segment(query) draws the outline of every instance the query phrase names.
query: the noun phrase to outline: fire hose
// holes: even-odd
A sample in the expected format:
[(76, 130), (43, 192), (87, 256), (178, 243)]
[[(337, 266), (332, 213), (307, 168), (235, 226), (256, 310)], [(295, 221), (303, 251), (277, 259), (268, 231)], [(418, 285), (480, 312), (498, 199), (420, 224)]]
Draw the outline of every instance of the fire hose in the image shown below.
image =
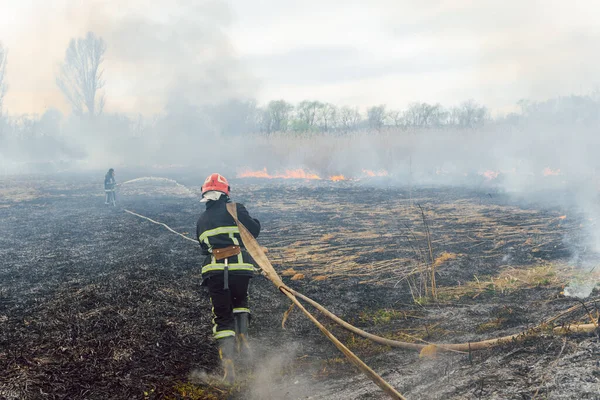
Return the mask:
[[(438, 350), (449, 351), (468, 352), (490, 348), (501, 344), (525, 338), (541, 328), (543, 324), (529, 330), (512, 335), (476, 342), (453, 344), (442, 344), (428, 343), (422, 344), (405, 342), (384, 338), (367, 332), (348, 323), (329, 311), (319, 303), (287, 286), (276, 272), (265, 253), (264, 249), (241, 222), (237, 219), (237, 211), (235, 203), (228, 203), (226, 207), (238, 226), (242, 240), (246, 249), (261, 269), (263, 274), (305, 314), (321, 331), (345, 356), (377, 385), (393, 399), (404, 399), (406, 398), (395, 389), (343, 344), (326, 328), (299, 302), (298, 297), (310, 304), (334, 322), (347, 330), (376, 343), (392, 347), (420, 351), (421, 355), (428, 356), (435, 354)], [(551, 332), (559, 334), (580, 333), (589, 333), (598, 330), (598, 323), (589, 324), (573, 324), (553, 328)], [(196, 241), (172, 229), (165, 224), (125, 209), (124, 211), (130, 214), (147, 220), (153, 223), (163, 226), (170, 231), (188, 240), (196, 243)], [(566, 313), (590, 304), (586, 303), (572, 308), (547, 321), (549, 323)]]
[(235, 203), (227, 203), (227, 210), (231, 214), (239, 229), (241, 238), (247, 250), (256, 262), (261, 268), (266, 277), (300, 309), (319, 329), (347, 358), (393, 399), (406, 399), (402, 395), (343, 344), (316, 319), (310, 312), (306, 310), (293, 293), (292, 289), (285, 285), (275, 270), (259, 244), (254, 237), (237, 218), (237, 209)]

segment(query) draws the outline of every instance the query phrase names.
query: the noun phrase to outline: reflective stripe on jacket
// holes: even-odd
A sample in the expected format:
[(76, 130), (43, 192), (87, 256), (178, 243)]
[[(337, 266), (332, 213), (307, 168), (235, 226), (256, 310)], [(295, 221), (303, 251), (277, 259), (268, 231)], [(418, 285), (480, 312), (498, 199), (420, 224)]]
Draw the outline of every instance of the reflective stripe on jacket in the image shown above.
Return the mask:
[[(230, 214), (227, 212), (226, 204), (229, 200), (223, 195), (219, 200), (206, 202), (206, 210), (199, 218), (197, 224), (197, 237), (202, 250), (202, 254), (206, 256), (203, 263), (202, 274), (205, 278), (209, 275), (223, 271), (225, 264), (225, 260), (217, 261), (212, 254), (213, 248), (225, 248), (236, 244), (242, 248), (242, 252), (235, 256), (227, 258), (229, 273), (237, 274), (253, 275), (255, 270), (254, 265), (254, 261), (246, 251), (240, 237), (239, 230)], [(256, 219), (252, 218), (244, 206), (237, 203), (238, 220), (243, 223), (254, 237), (258, 237), (260, 230), (260, 222)]]

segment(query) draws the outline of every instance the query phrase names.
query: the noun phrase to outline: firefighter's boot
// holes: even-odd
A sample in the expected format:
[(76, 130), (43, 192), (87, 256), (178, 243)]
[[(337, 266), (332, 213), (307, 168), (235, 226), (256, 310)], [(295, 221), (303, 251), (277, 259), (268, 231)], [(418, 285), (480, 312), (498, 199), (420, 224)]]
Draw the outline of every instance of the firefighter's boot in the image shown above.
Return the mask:
[(224, 372), (223, 381), (228, 384), (233, 384), (235, 380), (234, 358), (235, 354), (235, 337), (231, 336), (219, 339), (218, 340), (219, 350), (219, 354)]
[(248, 341), (248, 332), (249, 320), (250, 314), (246, 312), (240, 313), (235, 313), (237, 349), (242, 358), (247, 360), (251, 355), (250, 347)]

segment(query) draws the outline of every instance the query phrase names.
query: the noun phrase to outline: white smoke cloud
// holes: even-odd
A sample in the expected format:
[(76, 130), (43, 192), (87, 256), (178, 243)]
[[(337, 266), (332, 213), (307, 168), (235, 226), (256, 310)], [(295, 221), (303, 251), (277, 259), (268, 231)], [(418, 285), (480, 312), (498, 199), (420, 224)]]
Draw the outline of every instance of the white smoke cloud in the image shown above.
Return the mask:
[(19, 25), (3, 25), (0, 29), (0, 38), (6, 36), (5, 44), (11, 55), (8, 66), (11, 87), (7, 97), (7, 107), (14, 112), (37, 112), (54, 106), (67, 113), (68, 107), (55, 83), (55, 76), (70, 39), (84, 36), (86, 32), (92, 31), (105, 40), (108, 47), (103, 65), (107, 99), (107, 111), (154, 113), (161, 111), (168, 102), (183, 101), (193, 104), (211, 103), (234, 97), (246, 97), (254, 95), (258, 87), (255, 79), (241, 65), (229, 36), (234, 17), (227, 1), (212, 0), (142, 1), (92, 0), (88, 1), (60, 0), (51, 3), (35, 0), (28, 5), (11, 4), (7, 6), (15, 12), (14, 18), (24, 23)]

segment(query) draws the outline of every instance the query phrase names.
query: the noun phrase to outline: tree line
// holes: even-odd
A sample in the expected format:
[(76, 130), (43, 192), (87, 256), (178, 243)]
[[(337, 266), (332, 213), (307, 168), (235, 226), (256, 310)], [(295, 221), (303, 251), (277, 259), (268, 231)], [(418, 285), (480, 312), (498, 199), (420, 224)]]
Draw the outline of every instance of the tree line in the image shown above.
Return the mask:
[(356, 107), (338, 107), (333, 104), (316, 101), (306, 100), (295, 105), (283, 100), (276, 100), (268, 103), (265, 107), (257, 110), (257, 124), (260, 131), (268, 133), (282, 131), (304, 132), (317, 131), (325, 132), (334, 131), (349, 131), (365, 129), (381, 130), (387, 127), (402, 128), (432, 128), (449, 127), (472, 128), (481, 127), (490, 117), (487, 108), (471, 100), (467, 101), (456, 107), (446, 108), (440, 104), (412, 103), (404, 110), (389, 109), (386, 105), (378, 105), (367, 108), (364, 114)]
[[(99, 121), (103, 118), (102, 126), (117, 126), (126, 135), (137, 136), (159, 125), (165, 131), (181, 130), (181, 134), (197, 135), (199, 131), (229, 135), (256, 133), (270, 134), (275, 132), (308, 133), (342, 133), (356, 131), (379, 131), (388, 129), (418, 131), (425, 129), (477, 129), (486, 125), (509, 124), (516, 125), (525, 121), (553, 121), (557, 123), (597, 123), (600, 116), (600, 97), (597, 91), (585, 96), (568, 96), (540, 102), (522, 100), (518, 104), (519, 111), (505, 116), (492, 117), (488, 109), (472, 100), (466, 101), (458, 106), (445, 107), (440, 104), (413, 103), (403, 110), (392, 109), (384, 105), (371, 106), (362, 111), (358, 107), (340, 106), (315, 100), (305, 100), (295, 104), (282, 99), (271, 101), (264, 105), (258, 105), (254, 99), (231, 99), (218, 104), (204, 105), (188, 105), (174, 109), (166, 108), (162, 115), (132, 118), (126, 115), (115, 113), (108, 116), (104, 115), (105, 96), (102, 90), (106, 84), (102, 67), (107, 46), (104, 39), (89, 31), (84, 37), (70, 39), (56, 79), (56, 84), (71, 107), (72, 117), (87, 121), (86, 127), (90, 127), (90, 121)], [(8, 53), (0, 42), (0, 135), (8, 130), (30, 137), (60, 130), (63, 116), (54, 109), (50, 109), (40, 118), (26, 115), (10, 119), (3, 118), (3, 101), (8, 89), (6, 72)]]
[[(344, 132), (367, 129), (381, 130), (387, 127), (437, 127), (450, 126), (468, 128), (481, 127), (490, 116), (487, 108), (472, 101), (468, 101), (457, 107), (445, 108), (439, 104), (413, 103), (405, 110), (388, 109), (385, 105), (378, 105), (367, 108), (364, 114), (358, 107), (339, 106), (314, 100), (306, 100), (293, 104), (282, 99), (274, 100), (263, 106), (258, 106), (255, 100), (249, 99), (242, 100), (233, 99), (221, 104), (204, 108), (200, 111), (214, 118), (223, 132), (230, 133), (260, 132), (264, 133), (281, 132)], [(71, 39), (67, 48), (56, 79), (56, 84), (68, 102), (74, 115), (79, 116), (96, 117), (103, 113), (105, 97), (101, 90), (105, 85), (102, 66), (107, 46), (104, 40), (92, 32), (88, 32), (84, 37)], [(2, 101), (7, 89), (5, 74), (7, 61), (7, 53), (0, 43), (0, 114), (2, 110)]]

